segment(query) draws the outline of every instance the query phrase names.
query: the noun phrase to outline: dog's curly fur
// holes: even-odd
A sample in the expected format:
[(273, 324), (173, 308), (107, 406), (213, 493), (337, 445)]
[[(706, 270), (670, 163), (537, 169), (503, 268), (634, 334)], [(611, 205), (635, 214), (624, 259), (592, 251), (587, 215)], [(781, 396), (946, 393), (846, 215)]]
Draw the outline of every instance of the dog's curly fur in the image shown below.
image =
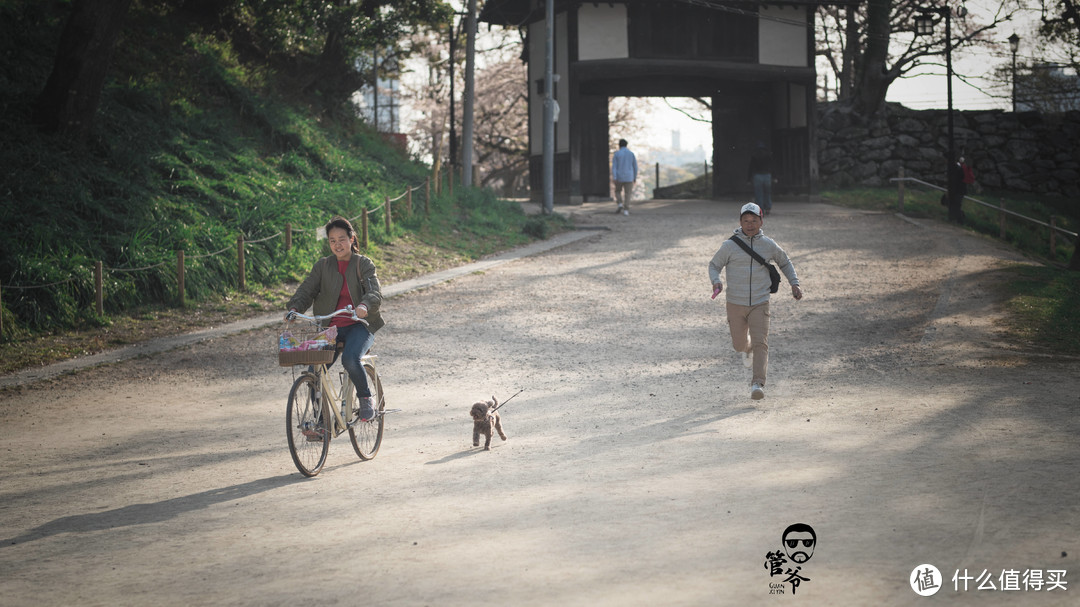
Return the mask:
[(491, 401), (480, 401), (473, 404), (470, 413), (474, 421), (473, 436), (473, 446), (479, 446), (479, 438), (482, 433), (486, 438), (484, 449), (489, 451), (492, 438), (493, 428), (504, 442), (508, 438), (503, 430), (499, 413), (495, 410), (498, 406), (497, 399), (493, 396)]

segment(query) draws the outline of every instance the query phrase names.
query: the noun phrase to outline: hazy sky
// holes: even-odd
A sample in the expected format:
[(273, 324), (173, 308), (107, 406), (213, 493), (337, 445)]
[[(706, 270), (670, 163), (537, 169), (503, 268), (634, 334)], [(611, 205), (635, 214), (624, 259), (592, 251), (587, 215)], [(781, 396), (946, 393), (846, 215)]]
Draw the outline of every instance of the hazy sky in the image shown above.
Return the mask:
[[(1011, 65), (1011, 53), (1007, 41), (1008, 36), (1015, 32), (1021, 37), (1018, 59), (1019, 64), (1033, 60), (1032, 37), (1039, 12), (1032, 10), (1022, 15), (1012, 23), (999, 26), (998, 32), (989, 34), (988, 41), (997, 42), (996, 46), (961, 49), (954, 51), (953, 108), (961, 110), (1009, 109), (1011, 89), (1005, 84), (993, 82), (981, 76), (992, 73), (999, 66)], [(924, 65), (907, 77), (894, 81), (888, 92), (887, 101), (900, 103), (913, 109), (943, 109), (947, 107), (947, 92), (944, 61), (944, 48), (937, 61), (941, 65)], [(672, 130), (680, 130), (681, 148), (689, 150), (700, 144), (708, 155), (711, 150), (711, 131), (707, 124), (698, 123), (671, 109), (660, 99), (651, 103), (654, 108), (646, 138), (659, 144), (670, 144)], [(1000, 5), (1000, 0), (971, 0), (965, 4), (973, 16), (988, 22), (987, 16)], [(818, 69), (820, 75), (827, 70), (827, 65), (820, 63)], [(895, 39), (901, 39), (904, 34), (896, 34)], [(957, 8), (962, 2), (953, 2)], [(937, 27), (943, 31), (943, 24)]]

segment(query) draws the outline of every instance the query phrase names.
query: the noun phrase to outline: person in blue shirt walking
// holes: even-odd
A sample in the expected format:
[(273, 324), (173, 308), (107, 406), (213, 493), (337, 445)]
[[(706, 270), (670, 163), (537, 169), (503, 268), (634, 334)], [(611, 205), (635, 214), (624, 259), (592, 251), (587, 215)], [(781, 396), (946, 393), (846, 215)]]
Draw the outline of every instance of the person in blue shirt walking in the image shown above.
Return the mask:
[(638, 169), (635, 154), (627, 148), (628, 142), (624, 139), (619, 139), (619, 148), (612, 157), (612, 178), (615, 184), (615, 197), (618, 205), (615, 213), (629, 214), (630, 200), (633, 186), (638, 174)]

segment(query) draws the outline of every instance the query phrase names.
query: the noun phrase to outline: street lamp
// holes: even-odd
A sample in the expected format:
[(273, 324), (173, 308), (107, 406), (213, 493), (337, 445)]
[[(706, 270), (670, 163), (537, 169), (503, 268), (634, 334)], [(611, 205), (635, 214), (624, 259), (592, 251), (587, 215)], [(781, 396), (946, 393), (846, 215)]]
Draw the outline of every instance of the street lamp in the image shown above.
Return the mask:
[(953, 164), (957, 162), (955, 151), (953, 113), (951, 43), (951, 20), (952, 12), (949, 6), (937, 8), (918, 8), (919, 15), (914, 18), (916, 35), (932, 35), (935, 22), (933, 15), (937, 15), (944, 18), (945, 24), (945, 30), (947, 81), (947, 124), (948, 148), (946, 169), (946, 179), (949, 220), (958, 223), (962, 222), (961, 201), (954, 198), (954, 179), (950, 178), (953, 170)]
[(1016, 71), (1016, 60), (1020, 39), (1017, 34), (1013, 33), (1008, 39), (1012, 56), (1012, 110), (1014, 114), (1017, 110)]

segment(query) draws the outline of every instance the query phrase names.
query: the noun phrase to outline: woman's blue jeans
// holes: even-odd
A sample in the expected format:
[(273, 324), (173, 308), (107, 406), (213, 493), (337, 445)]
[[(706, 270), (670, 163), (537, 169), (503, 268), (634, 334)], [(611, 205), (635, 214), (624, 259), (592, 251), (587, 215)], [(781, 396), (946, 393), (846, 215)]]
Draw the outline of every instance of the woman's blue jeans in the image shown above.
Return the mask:
[(341, 353), (342, 364), (356, 389), (357, 397), (370, 397), (371, 393), (361, 359), (370, 349), (374, 342), (374, 337), (365, 325), (360, 323), (338, 327), (337, 342), (345, 344)]

